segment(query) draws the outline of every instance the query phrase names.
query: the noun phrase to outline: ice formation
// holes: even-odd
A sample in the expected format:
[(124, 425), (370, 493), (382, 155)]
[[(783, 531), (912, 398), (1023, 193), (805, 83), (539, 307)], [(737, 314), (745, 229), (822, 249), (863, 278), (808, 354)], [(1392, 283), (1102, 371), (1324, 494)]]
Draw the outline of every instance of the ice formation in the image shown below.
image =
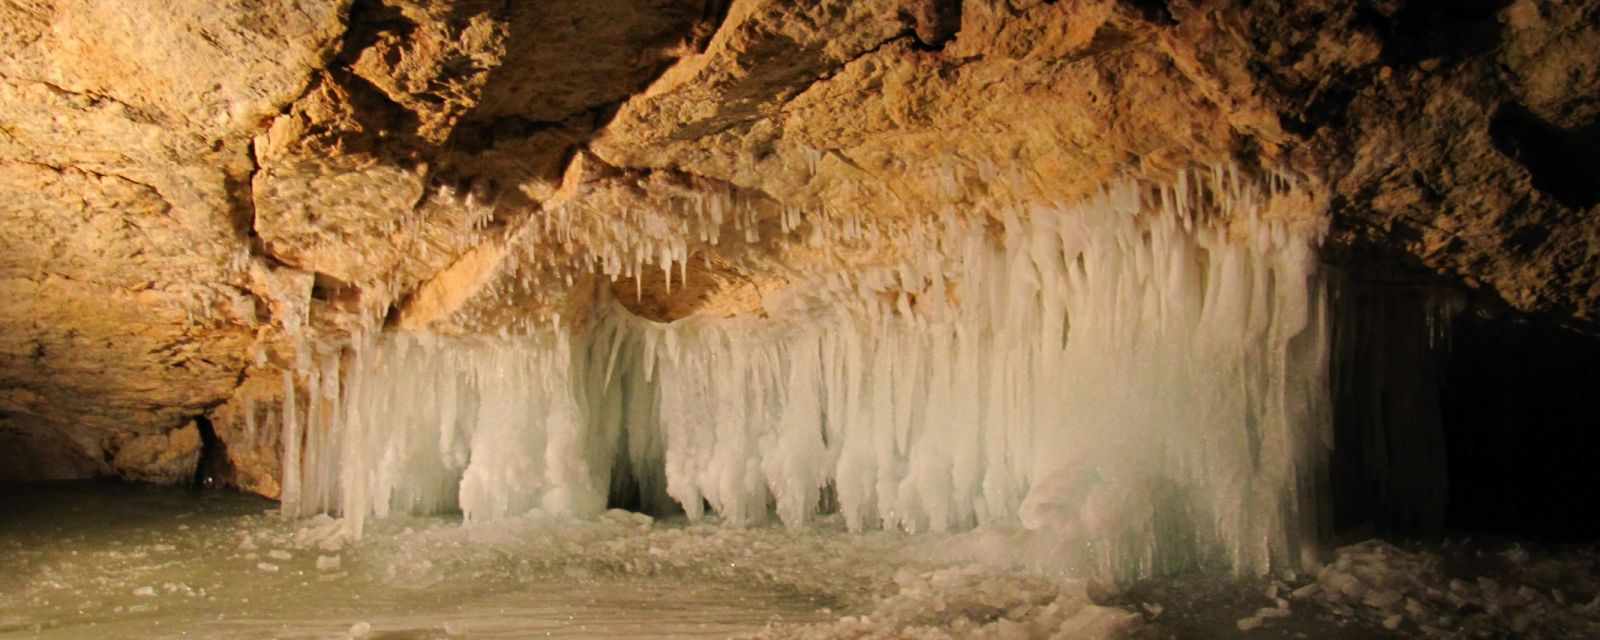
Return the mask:
[[(1015, 525), (1052, 531), (1082, 571), (1121, 576), (1144, 575), (1199, 563), (1251, 574), (1297, 564), (1314, 543), (1329, 434), (1327, 302), (1316, 260), (1320, 216), (1268, 217), (1265, 195), (1218, 171), (1206, 188), (1188, 179), (1167, 190), (1121, 184), (1079, 204), (1026, 209), (980, 219), (950, 215), (915, 232), (919, 254), (892, 269), (828, 276), (765, 301), (772, 318), (689, 318), (670, 324), (651, 324), (611, 304), (587, 326), (523, 337), (465, 339), (389, 334), (368, 337), (349, 350), (342, 367), (332, 355), (301, 373), (311, 402), (298, 411), (285, 405), (285, 512), (341, 512), (357, 534), (367, 516), (460, 509), (469, 521), (492, 520), (533, 510), (587, 517), (605, 510), (609, 496), (631, 490), (651, 510), (679, 507), (693, 520), (713, 511), (727, 525), (753, 525), (775, 516), (791, 528), (805, 526), (826, 503), (854, 530), (883, 527), (918, 532)], [(682, 247), (660, 252), (666, 273), (689, 254)], [(807, 224), (785, 211), (784, 231)]]

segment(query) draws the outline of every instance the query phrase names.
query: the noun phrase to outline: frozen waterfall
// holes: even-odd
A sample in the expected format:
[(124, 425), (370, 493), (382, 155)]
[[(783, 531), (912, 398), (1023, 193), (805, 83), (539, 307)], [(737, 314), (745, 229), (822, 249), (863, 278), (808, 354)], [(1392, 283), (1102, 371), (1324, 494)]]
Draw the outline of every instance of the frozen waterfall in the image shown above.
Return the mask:
[(282, 414), (296, 429), (286, 443), (285, 512), (341, 512), (357, 533), (366, 517), (459, 509), (470, 522), (540, 510), (582, 517), (598, 513), (624, 485), (650, 510), (680, 508), (693, 520), (712, 512), (729, 526), (757, 525), (774, 516), (790, 527), (805, 527), (826, 503), (855, 531), (880, 527), (927, 533), (1014, 525), (1049, 531), (1087, 569), (1123, 577), (1200, 564), (1250, 573), (1299, 564), (1315, 543), (1330, 429), (1328, 304), (1315, 257), (1322, 229), (1266, 219), (1261, 196), (1235, 195), (1225, 216), (1198, 216), (1180, 190), (1163, 190), (1161, 199), (1125, 184), (1077, 205), (1019, 211), (997, 223), (950, 216), (927, 230), (922, 254), (900, 266), (798, 290), (804, 297), (770, 301), (772, 319), (693, 317), (666, 325), (644, 321), (611, 304), (587, 327), (532, 336), (473, 339), (384, 334), (351, 348), (343, 363), (309, 367), (309, 401)]

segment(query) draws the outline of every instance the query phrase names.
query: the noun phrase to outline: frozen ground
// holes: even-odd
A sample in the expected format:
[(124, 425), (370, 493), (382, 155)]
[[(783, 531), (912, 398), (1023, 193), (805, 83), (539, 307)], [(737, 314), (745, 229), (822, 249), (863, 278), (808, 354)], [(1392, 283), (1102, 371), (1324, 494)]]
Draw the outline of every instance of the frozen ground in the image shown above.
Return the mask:
[(1132, 613), (1090, 605), (1083, 583), (983, 563), (944, 559), (934, 538), (888, 533), (849, 534), (833, 519), (805, 531), (654, 522), (645, 516), (614, 511), (590, 522), (525, 516), (465, 527), (455, 518), (391, 518), (371, 523), (360, 543), (348, 542), (336, 521), (322, 517), (287, 523), (273, 513), (275, 504), (238, 495), (106, 485), (68, 485), (38, 489), (0, 500), (0, 638), (454, 638), (594, 637), (599, 638), (725, 637), (758, 634), (765, 638), (900, 637), (1093, 637), (1136, 622)]
[(1219, 638), (1223, 637), (1364, 639), (1369, 638), (1600, 638), (1600, 555), (1594, 547), (1530, 547), (1516, 542), (1463, 540), (1399, 546), (1375, 539), (1340, 547), (1327, 565), (1314, 573), (1241, 581), (1194, 575), (1145, 581), (1106, 599), (1107, 603), (1143, 610), (1150, 622), (1132, 634), (1140, 638)]
[(349, 542), (336, 521), (323, 517), (290, 522), (275, 516), (275, 504), (245, 496), (98, 484), (44, 487), (0, 499), (0, 638), (725, 638), (1089, 638), (1125, 635), (1137, 638), (1376, 638), (1380, 637), (1541, 638), (1600, 637), (1600, 555), (1592, 548), (1539, 548), (1480, 541), (1401, 547), (1375, 541), (1342, 547), (1322, 571), (1243, 581), (1211, 574), (1148, 579), (1118, 591), (1066, 577), (1065, 557), (1043, 534), (989, 529), (954, 535), (846, 532), (838, 516), (824, 516), (814, 529), (744, 528), (665, 521), (614, 511), (590, 522), (528, 516), (463, 527), (457, 518), (391, 518), (370, 523), (363, 541)]

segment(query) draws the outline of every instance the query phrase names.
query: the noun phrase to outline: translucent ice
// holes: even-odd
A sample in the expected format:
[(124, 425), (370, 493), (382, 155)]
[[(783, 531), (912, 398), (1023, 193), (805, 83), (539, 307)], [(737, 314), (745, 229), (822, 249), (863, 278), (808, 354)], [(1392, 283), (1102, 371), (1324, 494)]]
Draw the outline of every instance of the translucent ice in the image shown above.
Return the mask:
[[(1200, 564), (1254, 574), (1297, 563), (1315, 541), (1319, 477), (1328, 445), (1327, 303), (1315, 259), (1319, 215), (1308, 211), (1299, 226), (1264, 219), (1263, 201), (1219, 171), (1208, 197), (1231, 214), (1210, 219), (1197, 209), (1199, 177), (1151, 197), (1134, 184), (1119, 185), (1076, 205), (1007, 212), (999, 219), (952, 217), (911, 230), (866, 229), (864, 216), (851, 218), (855, 236), (890, 233), (923, 251), (888, 269), (828, 275), (765, 300), (770, 319), (692, 317), (667, 325), (646, 322), (608, 304), (584, 327), (520, 338), (463, 339), (385, 334), (353, 351), (337, 383), (311, 384), (310, 394), (340, 407), (283, 414), (331, 424), (338, 437), (305, 435), (307, 468), (290, 462), (299, 493), (285, 492), (285, 512), (341, 511), (357, 534), (366, 516), (460, 509), (469, 521), (490, 520), (533, 511), (590, 517), (604, 510), (609, 495), (632, 489), (648, 509), (678, 505), (694, 520), (710, 508), (726, 524), (752, 526), (775, 516), (789, 527), (805, 526), (824, 504), (834, 504), (852, 530), (882, 527), (919, 532), (1016, 525), (1051, 531), (1078, 567), (1123, 577)], [(329, 504), (306, 506), (305, 500), (338, 494)], [(721, 221), (724, 204), (714, 199), (709, 216)]]

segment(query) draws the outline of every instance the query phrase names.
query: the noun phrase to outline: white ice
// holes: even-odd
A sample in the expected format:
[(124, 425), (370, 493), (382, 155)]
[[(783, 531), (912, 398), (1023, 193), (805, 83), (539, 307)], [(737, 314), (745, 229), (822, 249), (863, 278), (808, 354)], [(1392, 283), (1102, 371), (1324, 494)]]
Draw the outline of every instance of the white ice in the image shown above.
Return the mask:
[[(611, 304), (587, 327), (520, 338), (463, 339), (382, 334), (353, 349), (337, 384), (311, 382), (311, 396), (336, 400), (339, 407), (283, 412), (286, 422), (307, 415), (305, 454), (286, 458), (285, 511), (342, 513), (357, 536), (367, 516), (460, 509), (469, 521), (487, 521), (534, 511), (583, 517), (602, 512), (611, 488), (626, 475), (653, 509), (677, 505), (694, 520), (709, 507), (725, 525), (752, 526), (775, 516), (789, 527), (806, 527), (830, 492), (851, 531), (884, 528), (917, 532), (1017, 526), (1050, 532), (1063, 563), (1087, 573), (1129, 577), (1200, 564), (1252, 574), (1299, 564), (1315, 543), (1321, 468), (1329, 445), (1327, 302), (1316, 265), (1317, 211), (1303, 227), (1266, 219), (1262, 198), (1234, 185), (1227, 218), (1206, 218), (1193, 208), (1189, 184), (1152, 199), (1130, 182), (1075, 205), (1010, 212), (1000, 221), (954, 217), (906, 234), (922, 252), (894, 268), (837, 277), (767, 300), (770, 319), (693, 317), (667, 325), (646, 322)], [(311, 506), (307, 496), (338, 496)]]

